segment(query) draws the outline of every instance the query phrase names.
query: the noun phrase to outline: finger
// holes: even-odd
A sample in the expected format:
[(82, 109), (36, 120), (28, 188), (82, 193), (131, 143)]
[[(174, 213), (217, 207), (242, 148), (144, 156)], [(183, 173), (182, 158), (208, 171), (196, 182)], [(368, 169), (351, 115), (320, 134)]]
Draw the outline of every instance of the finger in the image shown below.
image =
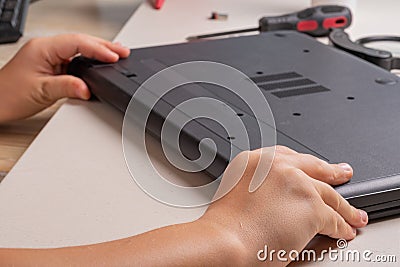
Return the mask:
[(130, 54), (130, 49), (126, 48), (127, 47), (122, 46), (122, 44), (118, 42), (111, 43), (111, 42), (106, 41), (104, 44), (105, 46), (119, 55), (119, 57), (124, 58), (128, 57)]
[(368, 222), (368, 216), (366, 212), (355, 208), (337, 192), (330, 186), (325, 183), (315, 180), (311, 181), (314, 183), (316, 189), (325, 203), (338, 213), (345, 221), (354, 227), (360, 228), (365, 226)]
[(353, 170), (351, 166), (346, 163), (334, 164), (330, 164), (312, 155), (306, 154), (293, 154), (288, 157), (288, 160), (296, 167), (304, 171), (308, 175), (313, 178), (324, 182), (332, 185), (336, 185), (344, 183), (350, 180), (353, 174)]
[(49, 44), (47, 48), (50, 59), (53, 65), (59, 64), (78, 54), (80, 54), (86, 57), (95, 59), (106, 62), (116, 62), (121, 57), (125, 57), (129, 55), (129, 49), (98, 38), (87, 35), (79, 34), (67, 34), (65, 35), (60, 35), (52, 37), (51, 42), (45, 42)]
[(353, 240), (356, 235), (356, 229), (344, 220), (344, 218), (330, 207), (325, 205), (325, 208), (320, 211), (322, 218), (322, 224), (319, 233), (337, 239), (342, 238), (348, 240)]
[(53, 103), (59, 99), (67, 97), (72, 98), (76, 98), (86, 100), (90, 98), (90, 92), (86, 84), (79, 78), (68, 75), (60, 75), (58, 76), (46, 77), (43, 82), (41, 89), (40, 96), (42, 103)]
[(254, 152), (261, 153), (266, 153), (270, 154), (271, 152), (276, 154), (277, 153), (284, 155), (288, 155), (290, 154), (294, 155), (298, 155), (299, 153), (285, 146), (277, 145), (278, 146), (268, 147), (264, 147), (257, 149), (253, 150)]

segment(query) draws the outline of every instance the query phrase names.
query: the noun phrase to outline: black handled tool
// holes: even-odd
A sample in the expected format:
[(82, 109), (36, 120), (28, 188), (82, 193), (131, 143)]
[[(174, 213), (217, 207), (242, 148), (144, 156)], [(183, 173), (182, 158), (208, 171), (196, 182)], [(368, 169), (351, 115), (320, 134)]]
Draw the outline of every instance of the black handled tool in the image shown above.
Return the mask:
[(224, 32), (187, 37), (188, 40), (194, 40), (213, 37), (256, 31), (264, 32), (268, 31), (285, 30), (295, 30), (306, 33), (314, 37), (328, 36), (330, 28), (339, 28), (343, 29), (348, 27), (351, 23), (352, 19), (351, 11), (347, 7), (334, 5), (325, 5), (305, 9), (301, 11), (280, 16), (268, 17), (264, 17), (259, 20), (259, 27), (239, 30)]
[(333, 46), (340, 49), (359, 57), (376, 65), (388, 70), (396, 69), (400, 69), (400, 58), (394, 57), (391, 52), (383, 50), (373, 49), (374, 48), (365, 47), (364, 44), (372, 42), (391, 41), (396, 42), (400, 42), (400, 36), (376, 36), (366, 37), (358, 40), (354, 42), (350, 39), (348, 34), (342, 30), (338, 29), (333, 29), (329, 36), (329, 39)]

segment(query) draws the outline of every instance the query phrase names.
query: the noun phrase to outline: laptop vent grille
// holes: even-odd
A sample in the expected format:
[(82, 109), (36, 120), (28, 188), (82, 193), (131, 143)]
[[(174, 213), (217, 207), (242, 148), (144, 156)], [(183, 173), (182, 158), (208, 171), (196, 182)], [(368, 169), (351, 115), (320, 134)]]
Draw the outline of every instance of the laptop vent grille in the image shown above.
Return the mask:
[(301, 75), (295, 72), (288, 72), (282, 73), (265, 75), (259, 76), (251, 77), (251, 80), (257, 84), (261, 89), (272, 92), (270, 93), (276, 97), (283, 98), (304, 95), (317, 93), (330, 91), (331, 90), (307, 78), (305, 78)]
[(270, 75), (258, 76), (250, 78), (257, 84), (260, 83), (262, 83), (274, 81), (287, 79), (294, 78), (298, 78), (303, 77), (299, 74), (294, 72), (289, 72), (285, 73), (275, 74)]

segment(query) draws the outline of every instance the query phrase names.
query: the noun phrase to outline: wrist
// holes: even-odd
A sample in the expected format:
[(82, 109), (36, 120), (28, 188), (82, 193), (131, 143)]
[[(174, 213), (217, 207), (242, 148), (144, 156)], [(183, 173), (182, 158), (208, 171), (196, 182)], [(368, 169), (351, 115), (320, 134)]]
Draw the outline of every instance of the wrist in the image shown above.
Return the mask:
[(233, 228), (212, 218), (211, 216), (202, 216), (201, 218), (194, 222), (197, 226), (207, 230), (207, 232), (212, 240), (219, 240), (220, 246), (218, 246), (218, 253), (219, 257), (218, 261), (220, 265), (235, 266), (247, 266), (256, 258), (243, 241), (240, 235), (239, 231), (233, 230)]

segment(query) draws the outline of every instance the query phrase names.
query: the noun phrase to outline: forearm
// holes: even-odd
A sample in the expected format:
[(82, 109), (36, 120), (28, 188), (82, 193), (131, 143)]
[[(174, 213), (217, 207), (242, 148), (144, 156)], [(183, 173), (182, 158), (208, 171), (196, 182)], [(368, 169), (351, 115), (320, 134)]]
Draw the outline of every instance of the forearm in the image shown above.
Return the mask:
[[(300, 154), (286, 148), (279, 147), (274, 153), (274, 161), (265, 183), (254, 192), (249, 192), (249, 186), (258, 165), (261, 155), (272, 153), (270, 148), (240, 153), (228, 166), (221, 183), (222, 187), (236, 170), (236, 166), (247, 166), (240, 180), (230, 192), (222, 198), (212, 203), (203, 216), (194, 222), (170, 226), (125, 239), (93, 245), (55, 249), (30, 250), (26, 249), (0, 249), (0, 266), (151, 266), (253, 266), (257, 265), (282, 266), (290, 263), (276, 260), (261, 262), (257, 257), (259, 251), (267, 245), (269, 249), (289, 251), (294, 250), (301, 251), (318, 232), (336, 238), (354, 239), (356, 233), (355, 229), (366, 225), (368, 221), (367, 214), (354, 208), (331, 187), (322, 181), (329, 181), (333, 184), (339, 184), (349, 180), (352, 174), (351, 166), (340, 164), (328, 164), (315, 157)], [(320, 180), (312, 179), (309, 175), (319, 177)], [(320, 166), (320, 168), (314, 168), (309, 166)]]
[(50, 249), (0, 249), (0, 266), (101, 266), (208, 266), (212, 265), (219, 266), (226, 266), (245, 265), (246, 261), (245, 251), (240, 242), (234, 235), (200, 220), (195, 222), (170, 226), (151, 231), (140, 235), (115, 241), (85, 246)]

